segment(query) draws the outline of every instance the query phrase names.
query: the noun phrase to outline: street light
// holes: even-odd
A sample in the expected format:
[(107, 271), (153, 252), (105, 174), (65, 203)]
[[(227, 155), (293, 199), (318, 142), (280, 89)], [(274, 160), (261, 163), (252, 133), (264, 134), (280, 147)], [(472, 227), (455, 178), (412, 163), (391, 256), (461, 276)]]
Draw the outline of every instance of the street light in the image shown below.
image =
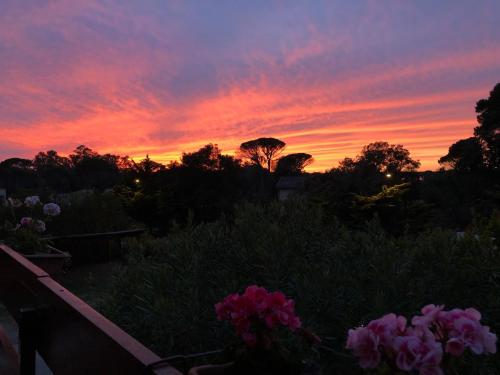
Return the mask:
[(136, 178), (138, 179), (136, 179), (133, 181), (137, 184), (140, 184), (141, 180), (140, 182), (140, 179)]
[(385, 176), (387, 177), (385, 178), (391, 178), (392, 176), (392, 174), (391, 173), (387, 173)]

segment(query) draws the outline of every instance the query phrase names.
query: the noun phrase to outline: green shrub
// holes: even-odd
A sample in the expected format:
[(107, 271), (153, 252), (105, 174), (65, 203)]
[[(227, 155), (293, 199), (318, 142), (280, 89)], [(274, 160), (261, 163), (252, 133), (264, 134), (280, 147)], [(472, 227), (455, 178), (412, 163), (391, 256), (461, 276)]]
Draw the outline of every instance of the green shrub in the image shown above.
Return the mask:
[[(488, 236), (481, 237), (467, 236), (460, 241), (453, 232), (433, 231), (414, 236), (391, 237), (385, 234), (376, 221), (368, 223), (362, 231), (348, 231), (336, 222), (324, 222), (321, 210), (303, 201), (298, 200), (264, 206), (246, 205), (237, 208), (234, 219), (199, 225), (175, 231), (166, 238), (142, 238), (128, 241), (129, 256), (128, 265), (116, 271), (112, 289), (101, 308), (109, 317), (162, 355), (183, 354), (222, 348), (231, 335), (215, 319), (214, 304), (230, 293), (243, 290), (247, 285), (257, 284), (272, 290), (278, 289), (296, 300), (296, 309), (304, 324), (323, 338), (323, 344), (335, 352), (325, 349), (320, 358), (325, 373), (358, 373), (355, 359), (346, 358), (344, 349), (347, 330), (389, 312), (411, 315), (428, 303), (445, 304), (450, 308), (474, 306), (482, 312), (485, 324), (489, 324), (494, 332), (500, 332), (500, 300), (498, 292), (500, 281), (500, 256)], [(471, 361), (471, 373), (498, 374), (500, 369), (498, 356)]]
[(127, 215), (120, 199), (111, 191), (107, 191), (102, 193), (90, 190), (82, 190), (82, 191), (58, 196), (57, 201), (61, 206), (61, 214), (55, 218), (50, 224), (50, 233), (56, 235), (79, 234), (105, 232), (129, 229), (140, 226), (132, 219)]

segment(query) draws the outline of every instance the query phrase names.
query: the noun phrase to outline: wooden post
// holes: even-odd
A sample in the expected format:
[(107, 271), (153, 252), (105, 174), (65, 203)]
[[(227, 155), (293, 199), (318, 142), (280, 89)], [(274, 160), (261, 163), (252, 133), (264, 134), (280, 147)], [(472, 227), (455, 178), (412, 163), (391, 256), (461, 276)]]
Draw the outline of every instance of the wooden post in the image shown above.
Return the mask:
[(36, 325), (36, 320), (37, 310), (32, 308), (24, 308), (20, 310), (19, 331), (19, 342), (20, 364), (20, 375), (35, 375), (36, 367), (36, 342), (37, 338)]

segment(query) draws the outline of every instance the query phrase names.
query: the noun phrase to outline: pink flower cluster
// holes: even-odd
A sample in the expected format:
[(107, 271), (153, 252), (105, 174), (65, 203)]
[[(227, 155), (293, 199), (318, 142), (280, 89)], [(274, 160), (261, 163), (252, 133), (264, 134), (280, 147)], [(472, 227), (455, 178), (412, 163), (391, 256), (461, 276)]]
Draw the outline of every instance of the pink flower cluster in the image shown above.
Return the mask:
[(221, 302), (216, 304), (215, 308), (218, 320), (229, 320), (238, 334), (248, 346), (255, 346), (260, 338), (267, 335), (268, 332), (280, 326), (288, 327), (292, 332), (301, 327), (301, 321), (296, 315), (294, 309), (294, 300), (286, 298), (282, 292), (269, 292), (264, 288), (253, 285), (246, 288), (244, 294), (232, 294), (228, 296)]
[(46, 225), (44, 221), (36, 219), (36, 220), (30, 217), (23, 217), (20, 220), (20, 222), (19, 226), (15, 228), (17, 229), (22, 228), (31, 228), (35, 231), (41, 233), (45, 231), (46, 229)]
[(411, 321), (412, 325), (408, 325), (405, 317), (389, 314), (379, 319), (370, 322), (367, 326), (349, 330), (346, 348), (353, 350), (354, 355), (359, 358), (359, 365), (365, 369), (378, 367), (382, 361), (387, 361), (390, 366), (406, 372), (417, 371), (421, 375), (443, 375), (441, 365), (443, 356), (448, 355), (457, 357), (462, 355), (467, 348), (476, 354), (496, 353), (496, 334), (491, 333), (489, 327), (480, 324), (481, 314), (473, 308), (445, 311), (443, 306), (428, 305), (421, 309), (422, 315), (413, 317)]

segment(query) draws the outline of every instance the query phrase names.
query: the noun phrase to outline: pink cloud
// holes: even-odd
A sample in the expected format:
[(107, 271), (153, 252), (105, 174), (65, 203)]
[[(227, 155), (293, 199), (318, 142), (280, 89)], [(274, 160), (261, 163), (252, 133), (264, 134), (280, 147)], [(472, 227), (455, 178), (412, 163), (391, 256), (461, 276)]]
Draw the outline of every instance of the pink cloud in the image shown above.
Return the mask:
[[(404, 144), (422, 163), (424, 168), (436, 168), (438, 158), (458, 139), (470, 136), (475, 125), (474, 103), (492, 88), (499, 76), (500, 44), (493, 18), (478, 7), (466, 15), (441, 5), (433, 14), (425, 14), (424, 7), (396, 2), (382, 11), (376, 4), (352, 5), (317, 4), (309, 7), (275, 5), (199, 5), (195, 3), (145, 4), (124, 4), (120, 2), (49, 2), (44, 6), (23, 6), (11, 1), (0, 16), (0, 139), (0, 159), (16, 155), (30, 157), (40, 150), (55, 148), (64, 153), (83, 143), (102, 152), (114, 152), (140, 158), (146, 154), (165, 162), (212, 141), (228, 152), (233, 152), (241, 142), (257, 136), (275, 136), (287, 141), (289, 152), (302, 151), (312, 153), (316, 160), (309, 170), (322, 170), (333, 167), (342, 157), (356, 155), (364, 144), (378, 140)], [(468, 28), (480, 15), (482, 23), (475, 29)], [(416, 25), (413, 29), (404, 29), (403, 20)], [(458, 22), (455, 32), (445, 27)], [(472, 35), (462, 36), (465, 29)]]

